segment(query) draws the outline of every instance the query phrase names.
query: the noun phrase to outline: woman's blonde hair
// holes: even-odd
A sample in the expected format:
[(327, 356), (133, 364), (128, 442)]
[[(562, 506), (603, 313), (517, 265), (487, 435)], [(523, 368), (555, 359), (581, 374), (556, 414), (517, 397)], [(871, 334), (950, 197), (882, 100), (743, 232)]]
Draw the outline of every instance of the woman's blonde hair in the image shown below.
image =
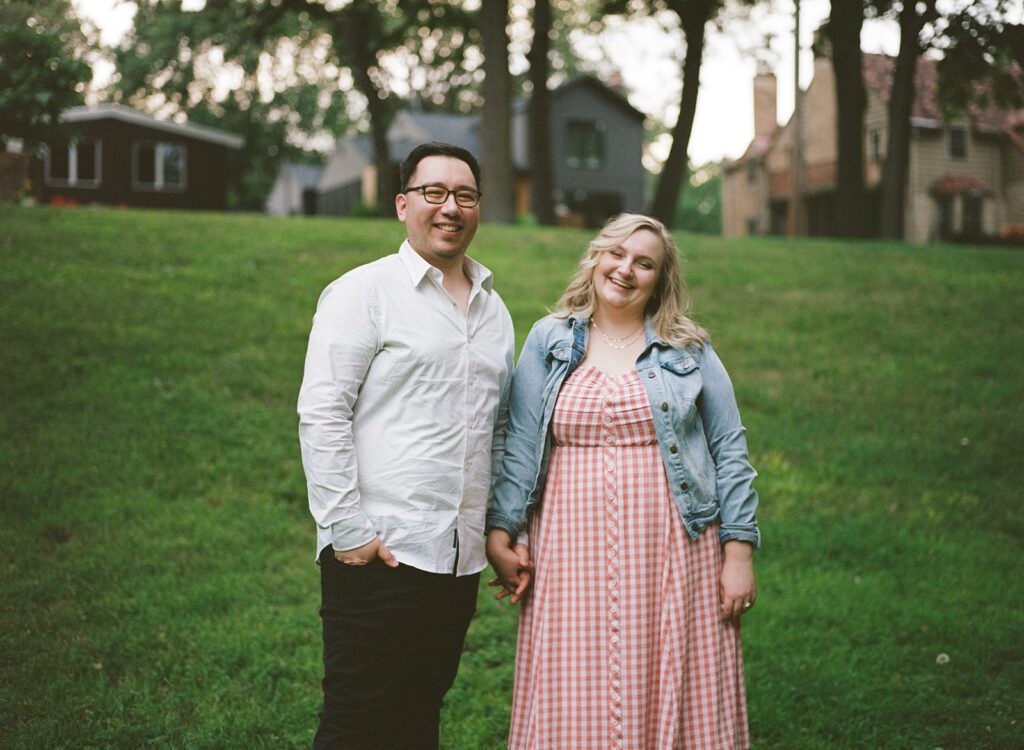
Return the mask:
[(595, 296), (593, 274), (601, 254), (617, 247), (637, 230), (649, 230), (660, 238), (663, 250), (663, 259), (661, 263), (654, 293), (648, 302), (645, 314), (651, 318), (654, 333), (673, 346), (695, 345), (701, 347), (710, 339), (708, 333), (686, 316), (691, 303), (680, 275), (676, 244), (669, 231), (660, 221), (644, 215), (624, 213), (610, 218), (585, 251), (577, 267), (575, 274), (558, 303), (555, 314), (560, 317), (571, 315), (591, 316), (594, 311)]

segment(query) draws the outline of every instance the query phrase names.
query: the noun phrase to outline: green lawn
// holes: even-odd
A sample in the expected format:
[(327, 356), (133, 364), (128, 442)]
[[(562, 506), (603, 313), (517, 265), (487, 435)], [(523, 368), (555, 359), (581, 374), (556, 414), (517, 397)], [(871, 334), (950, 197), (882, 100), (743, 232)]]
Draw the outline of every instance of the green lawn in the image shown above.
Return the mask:
[[(398, 222), (284, 219), (238, 215), (3, 207), (0, 227), (0, 748), (285, 748), (309, 746), (319, 704), (318, 577), (297, 442), (294, 408), (310, 319), (321, 287), (350, 267), (395, 250), (404, 233)], [(1019, 748), (1024, 734), (1023, 470), (1024, 434), (1024, 252), (1001, 249), (768, 239), (732, 240), (679, 235), (698, 320), (709, 328), (735, 383), (759, 477), (765, 547), (758, 553), (759, 605), (743, 622), (751, 727), (755, 748)], [(503, 747), (510, 698), (516, 612), (484, 592), (443, 722), (443, 746), (455, 750)], [(493, 269), (522, 341), (533, 321), (555, 302), (590, 234), (585, 232), (485, 226), (473, 253)]]

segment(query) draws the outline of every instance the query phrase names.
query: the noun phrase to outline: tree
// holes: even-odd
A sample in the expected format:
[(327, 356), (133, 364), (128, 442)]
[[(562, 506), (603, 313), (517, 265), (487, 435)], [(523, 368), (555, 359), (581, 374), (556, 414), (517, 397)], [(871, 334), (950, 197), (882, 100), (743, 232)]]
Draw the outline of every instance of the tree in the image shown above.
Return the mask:
[(555, 225), (553, 177), (550, 137), (550, 93), (548, 88), (550, 45), (552, 18), (550, 0), (535, 0), (533, 18), (533, 38), (528, 55), (531, 95), (528, 112), (529, 152), (532, 212), (541, 225)]
[(63, 140), (69, 137), (70, 131), (60, 124), (60, 116), (67, 108), (83, 103), (84, 86), (92, 77), (90, 66), (81, 58), (90, 44), (84, 35), (68, 0), (43, 0), (31, 3), (18, 0), (0, 5), (0, 137), (17, 137), (31, 144)]
[(880, 232), (883, 237), (897, 239), (902, 237), (911, 134), (911, 113), (915, 94), (915, 73), (918, 59), (928, 47), (942, 48), (944, 55), (938, 64), (939, 78), (938, 96), (951, 115), (971, 105), (984, 105), (988, 100), (1005, 107), (1019, 107), (1024, 99), (1021, 72), (1024, 67), (1024, 41), (1021, 37), (1023, 26), (1007, 22), (1008, 3), (1003, 0), (990, 0), (986, 2), (964, 2), (938, 10), (935, 0), (882, 2), (878, 10), (897, 13), (900, 27), (900, 49), (896, 60), (888, 108), (890, 128), (881, 185)]
[(911, 116), (915, 93), (914, 82), (918, 59), (925, 49), (922, 33), (927, 24), (934, 22), (936, 15), (935, 0), (901, 0), (895, 9), (898, 14), (900, 33), (900, 46), (895, 65), (888, 107), (889, 126), (885, 161), (883, 167), (881, 185), (880, 233), (883, 238), (898, 239), (903, 238), (903, 225), (911, 133)]
[(658, 181), (650, 213), (669, 227), (674, 225), (676, 208), (687, 173), (688, 157), (688, 147), (695, 115), (703, 54), (706, 26), (719, 6), (718, 0), (672, 0), (666, 4), (679, 18), (686, 41), (686, 51), (682, 71), (683, 86), (678, 117), (672, 131), (672, 145)]
[(944, 110), (951, 116), (961, 113), (971, 105), (982, 106), (993, 104), (1005, 108), (1018, 108), (1024, 105), (1024, 23), (1013, 21), (1015, 6), (1012, 0), (962, 0), (943, 18), (936, 45), (944, 53), (938, 64), (939, 98)]
[(863, 75), (860, 35), (864, 19), (864, 0), (831, 0), (831, 13), (823, 31), (831, 46), (831, 57), (836, 83), (837, 117), (837, 185), (835, 199), (835, 230), (839, 237), (862, 237), (867, 227), (863, 132), (867, 98)]
[(480, 26), (484, 56), (484, 102), (481, 126), (481, 138), (482, 160), (488, 171), (487, 199), (483, 206), (484, 218), (492, 222), (509, 223), (515, 222), (514, 178), (512, 166), (510, 121), (511, 117), (511, 78), (508, 65), (508, 0), (482, 0), (480, 12)]
[(606, 11), (617, 14), (635, 13), (638, 6), (645, 13), (653, 14), (669, 12), (676, 17), (685, 40), (686, 49), (681, 72), (683, 82), (678, 115), (672, 130), (672, 144), (656, 185), (654, 197), (648, 212), (670, 227), (674, 226), (677, 204), (687, 176), (688, 158), (688, 147), (694, 121), (703, 57), (706, 26), (723, 6), (723, 0), (647, 0), (639, 4), (624, 0), (609, 0), (605, 4)]
[[(277, 2), (209, 0), (200, 11), (183, 12), (181, 0), (141, 0), (134, 33), (125, 39), (117, 56), (120, 69), (136, 72), (118, 85), (123, 95), (147, 109), (154, 91), (163, 94), (162, 103), (176, 112), (191, 111), (201, 100), (215, 110), (225, 95), (218, 94), (217, 75), (228, 65), (240, 70), (247, 91), (232, 94), (241, 108), (251, 108), (276, 100), (268, 115), (286, 118), (292, 132), (309, 123), (305, 116), (290, 111), (286, 92), (294, 86), (315, 88), (332, 103), (328, 111), (349, 124), (344, 105), (353, 90), (362, 98), (362, 119), (370, 130), (377, 175), (377, 207), (382, 213), (392, 214), (398, 186), (387, 139), (388, 128), (400, 101), (383, 60), (405, 56), (409, 61), (420, 59), (426, 47), (437, 51), (432, 60), (440, 71), (450, 71), (462, 54), (464, 41), (471, 16), (459, 5), (416, 0), (388, 3), (356, 0), (343, 4), (326, 4), (312, 0), (281, 0)], [(274, 78), (270, 94), (260, 82), (261, 75), (284, 61), (301, 60), (307, 72), (299, 82), (298, 65)], [(328, 131), (339, 132), (338, 123), (320, 122)], [(425, 89), (438, 81), (427, 74)]]

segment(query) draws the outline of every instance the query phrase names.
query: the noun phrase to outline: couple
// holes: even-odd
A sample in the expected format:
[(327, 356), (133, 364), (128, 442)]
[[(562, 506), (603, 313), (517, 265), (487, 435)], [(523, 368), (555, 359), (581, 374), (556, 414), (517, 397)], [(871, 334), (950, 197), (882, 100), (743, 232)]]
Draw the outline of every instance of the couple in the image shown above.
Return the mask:
[(432, 142), (415, 148), (402, 165), (396, 208), (408, 234), (398, 253), (352, 270), (326, 287), (314, 318), (299, 399), (300, 439), (320, 564), (324, 653), (323, 708), (314, 748), (437, 748), (441, 701), (455, 678), (466, 631), (474, 613), (480, 572), (489, 558), (497, 574), (498, 597), (522, 602), (509, 747), (567, 750), (749, 747), (738, 618), (755, 602), (752, 549), (759, 544), (751, 466), (731, 384), (704, 331), (685, 316), (674, 241), (659, 221), (627, 214), (611, 219), (586, 251), (556, 313), (535, 324), (512, 375), (512, 322), (487, 269), (465, 255), (479, 221), (480, 170), (475, 158), (462, 148)]

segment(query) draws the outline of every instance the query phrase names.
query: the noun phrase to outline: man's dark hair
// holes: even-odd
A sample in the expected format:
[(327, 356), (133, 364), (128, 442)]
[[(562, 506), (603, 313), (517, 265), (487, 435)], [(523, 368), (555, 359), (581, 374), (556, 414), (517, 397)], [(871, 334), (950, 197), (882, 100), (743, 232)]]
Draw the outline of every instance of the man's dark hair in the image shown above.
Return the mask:
[(402, 190), (408, 189), (410, 181), (420, 161), (425, 158), (432, 156), (444, 156), (458, 159), (466, 163), (470, 168), (476, 182), (477, 189), (481, 189), (481, 170), (478, 162), (471, 152), (464, 148), (447, 143), (437, 142), (429, 142), (415, 147), (401, 164), (400, 171), (401, 186)]

